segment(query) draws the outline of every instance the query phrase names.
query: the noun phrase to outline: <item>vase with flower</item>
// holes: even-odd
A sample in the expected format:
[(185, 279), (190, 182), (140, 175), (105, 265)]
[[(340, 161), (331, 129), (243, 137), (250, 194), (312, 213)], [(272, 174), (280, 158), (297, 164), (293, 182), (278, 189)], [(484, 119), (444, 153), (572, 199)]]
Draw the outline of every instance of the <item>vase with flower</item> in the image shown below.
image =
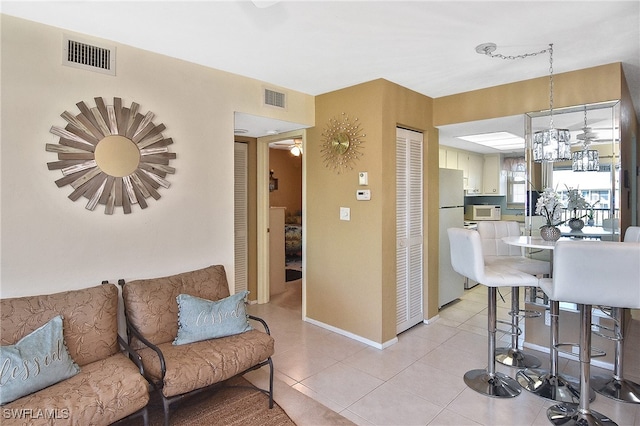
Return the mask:
[(555, 241), (559, 239), (561, 235), (561, 231), (556, 227), (563, 222), (561, 221), (562, 207), (559, 194), (551, 188), (545, 188), (536, 202), (536, 207), (535, 214), (542, 216), (545, 220), (545, 224), (540, 229), (540, 233), (542, 238), (547, 241)]
[(572, 210), (572, 217), (568, 220), (568, 224), (571, 229), (575, 231), (581, 230), (584, 226), (584, 222), (581, 218), (587, 216), (578, 216), (578, 210), (583, 210), (589, 207), (589, 205), (584, 198), (578, 188), (571, 188), (567, 186), (567, 209)]

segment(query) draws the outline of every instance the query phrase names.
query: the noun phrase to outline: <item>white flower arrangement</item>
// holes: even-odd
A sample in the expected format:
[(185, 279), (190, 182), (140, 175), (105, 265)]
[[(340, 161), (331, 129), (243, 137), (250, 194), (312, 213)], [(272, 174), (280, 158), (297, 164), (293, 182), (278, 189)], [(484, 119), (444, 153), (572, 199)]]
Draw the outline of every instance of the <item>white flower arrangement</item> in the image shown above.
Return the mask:
[(561, 202), (559, 194), (551, 188), (545, 188), (537, 201), (535, 213), (544, 217), (548, 226), (556, 226), (562, 223), (561, 219), (563, 206)]
[(578, 188), (571, 188), (567, 186), (567, 208), (573, 211), (573, 218), (577, 218), (577, 210), (581, 210), (589, 208), (590, 206), (586, 201), (582, 195)]

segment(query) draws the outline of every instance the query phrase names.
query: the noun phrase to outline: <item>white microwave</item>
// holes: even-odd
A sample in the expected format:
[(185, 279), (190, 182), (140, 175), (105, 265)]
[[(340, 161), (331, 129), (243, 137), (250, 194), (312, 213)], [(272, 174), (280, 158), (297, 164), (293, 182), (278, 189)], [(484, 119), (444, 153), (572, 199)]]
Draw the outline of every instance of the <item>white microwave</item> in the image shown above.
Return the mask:
[(501, 205), (471, 205), (471, 220), (475, 221), (488, 220), (501, 220)]

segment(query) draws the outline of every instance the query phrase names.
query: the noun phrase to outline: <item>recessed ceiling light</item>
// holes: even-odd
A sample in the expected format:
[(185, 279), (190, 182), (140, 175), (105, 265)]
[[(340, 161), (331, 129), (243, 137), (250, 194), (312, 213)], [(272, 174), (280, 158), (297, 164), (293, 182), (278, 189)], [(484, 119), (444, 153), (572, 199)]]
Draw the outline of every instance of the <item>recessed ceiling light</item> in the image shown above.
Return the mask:
[(248, 132), (248, 130), (244, 129), (234, 129), (234, 133), (237, 134), (249, 133)]
[(500, 131), (502, 132), (496, 132), (462, 136), (457, 138), (467, 141), (479, 144), (499, 150), (505, 150), (524, 149), (524, 140), (523, 138), (508, 132)]

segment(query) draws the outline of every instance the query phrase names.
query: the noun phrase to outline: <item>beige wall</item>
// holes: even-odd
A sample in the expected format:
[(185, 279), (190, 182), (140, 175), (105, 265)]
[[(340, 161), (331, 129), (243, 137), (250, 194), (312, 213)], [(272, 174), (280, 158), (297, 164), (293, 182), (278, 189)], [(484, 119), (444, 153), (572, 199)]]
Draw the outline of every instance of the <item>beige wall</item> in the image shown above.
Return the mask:
[[(443, 97), (434, 99), (434, 115), (433, 120), (435, 126), (522, 114), (529, 112), (549, 110), (549, 77), (542, 77)], [(621, 99), (622, 85), (622, 68), (620, 62), (582, 70), (554, 75), (554, 108)]]
[[(395, 259), (395, 127), (400, 124), (419, 131), (430, 129), (431, 99), (384, 80), (377, 80), (319, 96), (316, 99), (316, 127), (308, 131), (307, 162), (307, 204), (306, 211), (307, 227), (306, 260), (307, 317), (379, 344), (384, 344), (395, 337), (396, 318)], [(340, 118), (343, 113), (347, 114), (352, 122), (357, 118), (365, 135), (362, 147), (363, 156), (352, 169), (340, 174), (324, 166), (321, 152), (322, 134), (331, 118)], [(358, 188), (358, 171), (368, 171), (371, 201), (356, 201), (355, 193)], [(339, 221), (339, 207), (350, 207), (351, 221)], [(432, 150), (428, 147), (424, 152), (427, 157)], [(437, 144), (434, 149), (437, 169)], [(427, 135), (426, 144), (434, 143)]]
[[(53, 292), (96, 285), (105, 280), (131, 279), (165, 275), (214, 264), (224, 264), (231, 282), (234, 276), (233, 175), (234, 112), (238, 111), (313, 126), (315, 117), (313, 97), (285, 89), (289, 108), (285, 111), (262, 106), (263, 82), (242, 77), (122, 45), (117, 44), (117, 73), (115, 77), (60, 65), (63, 30), (1, 15), (2, 88), (1, 111), (1, 205), (2, 209), (1, 296), (8, 297)], [(68, 199), (69, 187), (57, 188), (53, 181), (61, 177), (60, 171), (48, 171), (45, 163), (57, 160), (55, 154), (45, 152), (45, 144), (59, 141), (49, 130), (52, 125), (63, 126), (67, 123), (59, 115), (66, 110), (78, 114), (76, 103), (82, 101), (94, 107), (94, 97), (102, 97), (112, 102), (113, 97), (121, 97), (124, 105), (139, 102), (141, 111), (155, 113), (154, 123), (166, 125), (165, 136), (174, 139), (170, 150), (177, 154), (175, 175), (169, 175), (170, 189), (160, 189), (162, 199), (150, 201), (146, 211), (134, 206), (132, 215), (124, 215), (120, 209), (112, 216), (105, 215), (100, 207), (93, 212), (85, 209), (86, 199), (73, 202)]]

